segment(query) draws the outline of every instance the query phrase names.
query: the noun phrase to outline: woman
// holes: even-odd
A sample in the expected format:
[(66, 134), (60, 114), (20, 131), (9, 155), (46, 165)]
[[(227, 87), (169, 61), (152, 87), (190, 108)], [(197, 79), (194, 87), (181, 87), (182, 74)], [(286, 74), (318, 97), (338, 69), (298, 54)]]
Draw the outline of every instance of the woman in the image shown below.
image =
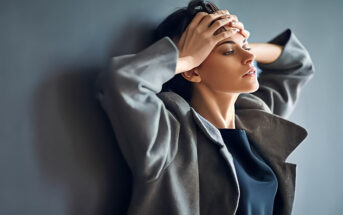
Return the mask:
[[(249, 33), (235, 16), (224, 10), (219, 10), (213, 3), (197, 0), (189, 2), (188, 7), (178, 10), (165, 19), (157, 29), (157, 41), (139, 53), (112, 57), (110, 70), (100, 74), (96, 81), (96, 95), (110, 120), (120, 148), (133, 176), (132, 192), (127, 214), (266, 214), (291, 214), (294, 199), (296, 168), (296, 164), (285, 162), (286, 158), (307, 137), (307, 131), (300, 126), (286, 119), (296, 104), (301, 89), (313, 75), (314, 69), (309, 54), (289, 28), (267, 43), (247, 44)], [(257, 65), (262, 71), (258, 79), (256, 74), (246, 75), (250, 71), (254, 72)]]

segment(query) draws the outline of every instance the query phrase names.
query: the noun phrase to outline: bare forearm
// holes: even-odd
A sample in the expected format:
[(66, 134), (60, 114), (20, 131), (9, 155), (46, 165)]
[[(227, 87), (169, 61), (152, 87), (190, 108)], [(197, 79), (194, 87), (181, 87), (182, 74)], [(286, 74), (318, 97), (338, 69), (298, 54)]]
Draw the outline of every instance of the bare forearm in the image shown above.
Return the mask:
[(276, 61), (281, 54), (283, 50), (284, 47), (280, 45), (269, 43), (249, 43), (249, 45), (247, 46), (251, 47), (251, 52), (255, 54), (256, 57), (255, 60), (260, 63), (267, 64), (274, 63), (272, 62)]

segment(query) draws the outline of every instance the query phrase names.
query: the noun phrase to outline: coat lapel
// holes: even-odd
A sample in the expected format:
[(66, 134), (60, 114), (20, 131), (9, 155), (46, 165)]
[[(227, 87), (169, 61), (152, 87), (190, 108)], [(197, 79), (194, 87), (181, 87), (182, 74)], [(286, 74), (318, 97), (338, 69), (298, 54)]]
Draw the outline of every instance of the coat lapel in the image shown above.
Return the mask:
[[(288, 120), (271, 113), (265, 103), (257, 97), (251, 94), (246, 94), (244, 93), (239, 96), (235, 104), (235, 120), (236, 128), (238, 128), (246, 130), (247, 135), (266, 156), (272, 159), (284, 162), (296, 147), (305, 139), (308, 134), (304, 128)], [(184, 116), (186, 116), (187, 112), (191, 111), (194, 120), (206, 136), (215, 144), (221, 147), (225, 146), (224, 142), (218, 129), (211, 123), (197, 112), (179, 95), (173, 92), (163, 92), (157, 95), (171, 108), (175, 109)]]
[[(295, 191), (296, 168), (296, 164), (285, 162), (287, 158), (294, 150), (306, 137), (308, 133), (304, 128), (290, 121), (273, 114), (267, 112), (268, 108), (262, 101), (254, 100), (250, 96), (242, 97), (236, 101), (235, 112), (235, 122), (236, 128), (244, 129), (250, 142), (260, 151), (262, 156), (272, 168), (276, 174), (278, 179), (278, 189), (275, 197), (274, 204), (273, 215), (288, 215), (292, 213)], [(220, 154), (228, 161), (230, 166), (234, 173), (236, 185), (239, 186), (239, 184), (232, 160), (232, 156), (224, 145), (225, 145), (218, 129), (212, 124), (198, 113), (191, 107), (192, 114), (196, 123), (211, 141), (213, 143), (220, 146)], [(240, 189), (236, 187), (238, 195), (236, 199), (240, 199)]]
[[(287, 215), (291, 214), (294, 199), (296, 170), (296, 164), (284, 162), (290, 154), (305, 138), (308, 133), (304, 128), (292, 122), (270, 113), (270, 111), (266, 104), (259, 98), (251, 94), (241, 94), (238, 98), (235, 104), (235, 122), (236, 128), (244, 129), (251, 143), (260, 151), (262, 156), (270, 165), (275, 172), (278, 178), (278, 190), (275, 197), (273, 215)], [(194, 110), (182, 97), (175, 93), (171, 92), (163, 92), (158, 94), (172, 112), (179, 114), (183, 117), (187, 118), (190, 110), (192, 117), (197, 125), (206, 136), (211, 140), (209, 144), (214, 144), (219, 147), (220, 154), (226, 161), (232, 170), (236, 185), (235, 187), (237, 195), (236, 198), (239, 199), (240, 195), (239, 185), (231, 153), (228, 150), (222, 138), (219, 130), (211, 123)], [(238, 203), (235, 207), (237, 211)]]
[[(248, 137), (248, 138), (252, 140), (262, 152), (264, 154), (269, 158), (281, 161), (285, 161), (292, 152), (306, 137), (308, 133), (304, 128), (288, 120), (260, 109), (251, 109), (241, 108), (238, 104), (235, 109), (235, 120), (236, 128), (245, 129)], [(212, 140), (215, 145), (224, 146), (224, 142), (218, 129), (211, 123), (198, 113), (191, 107), (192, 114), (195, 121), (208, 138)]]

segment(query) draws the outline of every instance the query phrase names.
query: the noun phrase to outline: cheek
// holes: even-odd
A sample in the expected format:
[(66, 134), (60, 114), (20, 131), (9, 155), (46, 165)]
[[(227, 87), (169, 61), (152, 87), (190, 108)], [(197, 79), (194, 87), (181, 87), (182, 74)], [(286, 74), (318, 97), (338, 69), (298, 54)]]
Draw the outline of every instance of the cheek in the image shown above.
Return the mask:
[(201, 67), (202, 74), (201, 75), (204, 83), (205, 83), (213, 89), (222, 90), (228, 90), (228, 88), (236, 88), (235, 84), (239, 82), (240, 74), (238, 70), (240, 65), (237, 65), (237, 60), (235, 60), (231, 57), (214, 55), (207, 58), (203, 63)]

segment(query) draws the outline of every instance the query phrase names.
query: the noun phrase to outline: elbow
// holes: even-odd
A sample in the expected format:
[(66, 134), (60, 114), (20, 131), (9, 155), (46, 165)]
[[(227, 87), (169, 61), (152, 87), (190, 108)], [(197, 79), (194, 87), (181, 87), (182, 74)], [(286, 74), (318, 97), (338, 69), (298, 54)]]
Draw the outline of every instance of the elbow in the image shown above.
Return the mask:
[(315, 67), (313, 63), (312, 59), (308, 51), (306, 49), (304, 52), (304, 59), (302, 65), (303, 63), (303, 68), (302, 70), (305, 77), (306, 75), (308, 79), (311, 79), (313, 76), (315, 71)]

